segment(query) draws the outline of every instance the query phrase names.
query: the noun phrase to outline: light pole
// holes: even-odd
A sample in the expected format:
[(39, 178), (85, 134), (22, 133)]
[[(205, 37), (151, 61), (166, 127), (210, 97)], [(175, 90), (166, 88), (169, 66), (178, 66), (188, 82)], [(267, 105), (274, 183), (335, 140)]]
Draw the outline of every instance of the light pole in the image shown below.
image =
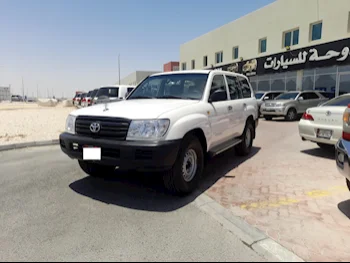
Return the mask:
[(118, 56), (118, 70), (119, 82), (119, 86), (120, 84), (120, 53)]

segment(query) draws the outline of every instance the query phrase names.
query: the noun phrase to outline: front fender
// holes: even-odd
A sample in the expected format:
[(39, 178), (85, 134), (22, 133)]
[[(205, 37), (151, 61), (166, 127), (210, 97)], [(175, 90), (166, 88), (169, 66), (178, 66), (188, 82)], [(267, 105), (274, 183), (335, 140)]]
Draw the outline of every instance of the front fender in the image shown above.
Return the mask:
[(209, 147), (212, 137), (212, 132), (208, 117), (202, 114), (192, 114), (183, 117), (179, 119), (174, 123), (170, 125), (168, 133), (166, 137), (166, 140), (175, 140), (184, 138), (185, 135), (189, 132), (195, 129), (201, 129), (203, 132), (206, 138), (207, 144)]

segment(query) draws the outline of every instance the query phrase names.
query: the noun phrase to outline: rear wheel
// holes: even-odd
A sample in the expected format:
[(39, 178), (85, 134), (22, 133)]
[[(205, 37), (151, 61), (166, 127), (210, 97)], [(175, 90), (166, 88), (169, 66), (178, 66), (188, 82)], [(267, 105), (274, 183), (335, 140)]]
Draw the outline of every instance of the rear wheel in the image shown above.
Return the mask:
[(236, 153), (241, 156), (245, 156), (249, 154), (250, 154), (252, 147), (254, 135), (255, 129), (254, 131), (254, 127), (251, 121), (248, 121), (245, 128), (244, 132), (242, 136), (242, 142), (235, 147)]
[(114, 166), (106, 166), (94, 163), (91, 163), (79, 160), (79, 165), (84, 172), (89, 175), (93, 177), (101, 178), (106, 177), (114, 172), (115, 168)]
[(270, 116), (264, 115), (265, 120), (270, 121), (273, 119), (272, 116)]
[(288, 111), (286, 117), (285, 115), (285, 120), (290, 121), (294, 121), (296, 120), (298, 115), (297, 116), (297, 112), (296, 109), (292, 108), (291, 107)]
[(164, 184), (167, 189), (171, 192), (175, 194), (183, 195), (188, 194), (194, 191), (198, 185), (201, 179), (204, 168), (204, 155), (202, 146), (198, 138), (192, 135), (188, 135), (190, 136), (186, 136), (180, 148), (177, 159), (172, 169), (166, 172), (163, 178)]

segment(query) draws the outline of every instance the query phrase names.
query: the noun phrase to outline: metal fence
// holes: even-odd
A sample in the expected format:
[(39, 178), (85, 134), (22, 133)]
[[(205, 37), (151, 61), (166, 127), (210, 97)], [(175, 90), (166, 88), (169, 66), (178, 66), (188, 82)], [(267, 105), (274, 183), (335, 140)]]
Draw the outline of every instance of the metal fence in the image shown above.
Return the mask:
[(10, 101), (11, 99), (11, 90), (10, 86), (8, 87), (0, 86), (0, 101)]

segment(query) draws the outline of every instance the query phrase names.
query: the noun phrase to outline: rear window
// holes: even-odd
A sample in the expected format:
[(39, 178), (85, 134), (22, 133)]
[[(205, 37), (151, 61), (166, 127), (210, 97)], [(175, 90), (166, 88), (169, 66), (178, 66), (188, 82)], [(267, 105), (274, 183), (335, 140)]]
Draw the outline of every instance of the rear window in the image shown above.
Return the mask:
[(98, 94), (97, 92), (97, 97), (105, 96), (110, 97), (118, 97), (119, 92), (119, 88), (111, 87), (109, 88), (105, 87), (107, 88), (103, 88), (99, 89)]
[(90, 97), (92, 93), (92, 91), (89, 91), (86, 96), (86, 97)]
[(350, 103), (350, 96), (340, 96), (342, 97), (337, 97), (333, 99), (332, 99), (325, 103), (321, 105), (323, 106), (342, 106), (347, 107)]

